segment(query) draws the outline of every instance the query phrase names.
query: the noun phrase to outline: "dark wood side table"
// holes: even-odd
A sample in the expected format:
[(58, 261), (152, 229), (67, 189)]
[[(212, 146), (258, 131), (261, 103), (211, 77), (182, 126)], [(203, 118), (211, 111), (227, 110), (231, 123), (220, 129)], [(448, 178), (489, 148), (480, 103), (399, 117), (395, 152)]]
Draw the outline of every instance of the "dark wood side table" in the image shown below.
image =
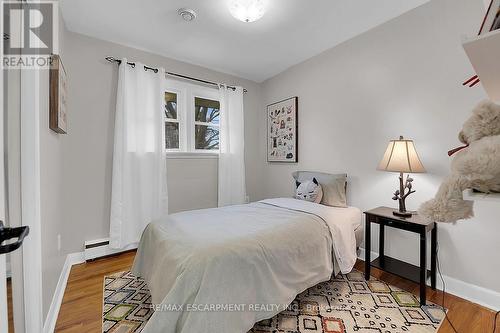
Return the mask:
[[(372, 266), (415, 282), (420, 283), (420, 305), (426, 305), (426, 282), (430, 275), (432, 289), (436, 289), (437, 226), (435, 222), (428, 222), (415, 215), (409, 218), (403, 218), (392, 215), (394, 209), (387, 207), (379, 207), (365, 212), (366, 217), (365, 234), (365, 279), (369, 281), (370, 275), (370, 267)], [(415, 266), (394, 258), (384, 255), (385, 230), (385, 226), (391, 227), (416, 233), (420, 235), (420, 267)], [(379, 223), (379, 257), (372, 261), (370, 257), (371, 247), (371, 223)], [(427, 271), (427, 233), (431, 231), (431, 269)]]

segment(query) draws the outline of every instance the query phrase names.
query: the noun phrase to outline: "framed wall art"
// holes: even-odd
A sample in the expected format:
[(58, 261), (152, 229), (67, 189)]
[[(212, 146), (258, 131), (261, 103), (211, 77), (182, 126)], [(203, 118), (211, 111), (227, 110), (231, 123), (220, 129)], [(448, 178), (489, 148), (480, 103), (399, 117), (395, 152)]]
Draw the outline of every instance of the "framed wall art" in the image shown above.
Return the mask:
[(66, 73), (60, 58), (58, 55), (52, 55), (51, 59), (50, 78), (50, 102), (49, 127), (54, 131), (61, 134), (67, 134), (67, 99), (68, 89)]
[(277, 102), (267, 106), (267, 158), (268, 162), (283, 162), (294, 163), (298, 162), (298, 97), (293, 97), (282, 101)]

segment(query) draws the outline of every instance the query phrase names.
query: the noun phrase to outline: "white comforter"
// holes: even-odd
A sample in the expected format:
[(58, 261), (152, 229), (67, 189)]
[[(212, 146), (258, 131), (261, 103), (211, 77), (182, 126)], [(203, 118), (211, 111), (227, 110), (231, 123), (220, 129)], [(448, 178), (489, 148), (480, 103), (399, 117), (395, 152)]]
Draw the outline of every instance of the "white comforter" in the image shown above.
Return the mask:
[(335, 208), (293, 199), (282, 198), (266, 200), (251, 204), (185, 212), (171, 215), (162, 220), (149, 224), (142, 236), (132, 272), (145, 279), (151, 292), (153, 304), (157, 304), (156, 310), (144, 329), (143, 333), (192, 333), (196, 332), (219, 333), (244, 333), (251, 329), (255, 322), (272, 317), (286, 308), (300, 292), (330, 278), (333, 271), (333, 251), (340, 270), (345, 274), (351, 270), (356, 260), (356, 244), (354, 231), (361, 223), (361, 212), (355, 208)]

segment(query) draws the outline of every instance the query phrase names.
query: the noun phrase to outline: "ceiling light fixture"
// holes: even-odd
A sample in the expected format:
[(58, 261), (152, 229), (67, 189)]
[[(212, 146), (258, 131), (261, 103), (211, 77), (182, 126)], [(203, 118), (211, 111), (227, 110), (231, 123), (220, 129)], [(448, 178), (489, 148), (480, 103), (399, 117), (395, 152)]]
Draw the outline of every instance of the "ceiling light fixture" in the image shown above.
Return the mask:
[(190, 22), (196, 19), (197, 15), (195, 11), (191, 9), (184, 8), (180, 8), (179, 10), (178, 8), (178, 13), (185, 21)]
[(253, 22), (259, 19), (264, 15), (266, 7), (264, 0), (229, 0), (229, 10), (232, 16), (241, 21), (249, 23), (249, 22)]

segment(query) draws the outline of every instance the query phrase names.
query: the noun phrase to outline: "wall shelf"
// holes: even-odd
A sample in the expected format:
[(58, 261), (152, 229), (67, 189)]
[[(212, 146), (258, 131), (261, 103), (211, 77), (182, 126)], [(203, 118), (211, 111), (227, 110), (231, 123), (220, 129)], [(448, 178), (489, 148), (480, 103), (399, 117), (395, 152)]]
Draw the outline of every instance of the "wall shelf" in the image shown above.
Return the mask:
[(479, 77), (483, 87), (492, 101), (500, 102), (500, 30), (495, 30), (474, 38), (463, 41), (463, 46), (476, 73)]
[(474, 201), (478, 200), (485, 201), (489, 201), (500, 202), (500, 193), (490, 193), (474, 192), (472, 189), (468, 189), (463, 192), (463, 196), (464, 200), (469, 200)]

